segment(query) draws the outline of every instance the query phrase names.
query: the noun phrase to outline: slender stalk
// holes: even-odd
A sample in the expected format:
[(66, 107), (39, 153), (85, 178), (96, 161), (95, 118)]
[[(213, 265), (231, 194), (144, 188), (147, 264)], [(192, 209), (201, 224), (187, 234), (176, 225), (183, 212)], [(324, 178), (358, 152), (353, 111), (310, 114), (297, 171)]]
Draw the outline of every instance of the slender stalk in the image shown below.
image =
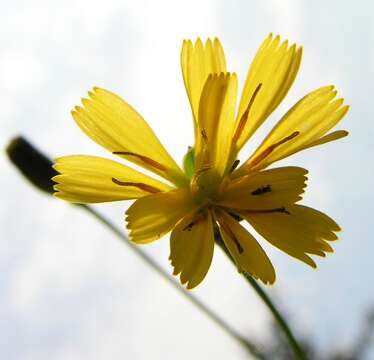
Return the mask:
[[(269, 297), (258, 283), (249, 273), (243, 272), (242, 274), (271, 312), (277, 323), (283, 332), (289, 343), (294, 353), (296, 359), (301, 360), (307, 360), (307, 359), (303, 351), (292, 332), (286, 321), (280, 313)], [(215, 234), (216, 242), (226, 254), (233, 264), (236, 266), (234, 261), (231, 255), (217, 233)]]
[(164, 271), (162, 267), (139, 247), (132, 244), (124, 233), (106, 218), (103, 216), (92, 207), (85, 205), (77, 205), (81, 208), (85, 210), (114, 233), (117, 237), (154, 270), (171, 285), (207, 316), (226, 333), (238, 342), (252, 355), (257, 359), (264, 360), (268, 359), (258, 351), (256, 346), (251, 342), (243, 337), (223, 319), (200, 300), (190, 292), (186, 290), (177, 283), (174, 278)]
[(306, 360), (306, 356), (298, 343), (290, 328), (285, 320), (272, 302), (269, 297), (258, 283), (252, 276), (247, 273), (243, 273), (243, 275), (247, 280), (259, 296), (264, 302), (274, 317), (279, 326), (282, 330), (288, 341), (293, 350), (295, 357), (300, 360)]

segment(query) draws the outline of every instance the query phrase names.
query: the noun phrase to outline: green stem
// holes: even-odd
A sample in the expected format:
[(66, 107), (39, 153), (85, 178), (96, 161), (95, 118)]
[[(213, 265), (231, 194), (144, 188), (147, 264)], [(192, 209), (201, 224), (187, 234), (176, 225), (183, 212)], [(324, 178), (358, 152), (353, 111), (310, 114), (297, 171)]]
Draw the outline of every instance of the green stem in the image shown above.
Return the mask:
[(257, 347), (251, 342), (243, 337), (224, 320), (215, 313), (206, 305), (202, 302), (190, 292), (187, 291), (178, 284), (174, 279), (174, 278), (164, 271), (162, 267), (156, 262), (139, 247), (132, 244), (124, 233), (107, 219), (91, 207), (86, 205), (77, 205), (81, 208), (85, 210), (103, 224), (110, 230), (125, 244), (164, 279), (198, 308), (216, 324), (230, 336), (240, 343), (245, 349), (257, 359), (266, 360), (267, 358), (257, 350)]
[(300, 360), (306, 360), (306, 357), (302, 349), (298, 343), (290, 328), (285, 320), (272, 302), (269, 297), (258, 283), (252, 276), (247, 273), (243, 273), (243, 275), (254, 289), (267, 306), (274, 317), (279, 326), (282, 330), (288, 341), (293, 350), (295, 357)]
[[(306, 357), (303, 351), (292, 332), (286, 321), (272, 302), (269, 297), (258, 283), (249, 273), (243, 272), (242, 274), (265, 304), (268, 308), (286, 337), (294, 353), (296, 359), (301, 360), (306, 360)], [(226, 254), (234, 265), (236, 266), (235, 262), (221, 239), (216, 235), (216, 242)]]

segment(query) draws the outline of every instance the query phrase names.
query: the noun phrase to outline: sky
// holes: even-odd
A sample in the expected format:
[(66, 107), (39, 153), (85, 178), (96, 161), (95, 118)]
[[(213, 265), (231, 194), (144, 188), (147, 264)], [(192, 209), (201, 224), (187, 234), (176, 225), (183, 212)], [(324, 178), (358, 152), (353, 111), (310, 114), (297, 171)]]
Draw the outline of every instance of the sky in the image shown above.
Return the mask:
[[(317, 259), (318, 269), (313, 270), (262, 242), (277, 271), (277, 283), (266, 290), (289, 314), (295, 331), (314, 339), (322, 350), (348, 346), (357, 333), (363, 315), (374, 302), (372, 259), (373, 250), (371, 225), (374, 200), (372, 188), (373, 168), (372, 162), (374, 129), (371, 116), (374, 73), (374, 23), (372, 19), (373, 6), (370, 1), (323, 1), (303, 2), (294, 0), (250, 1), (239, 0), (181, 1), (67, 1), (61, 2), (17, 0), (3, 4), (0, 25), (0, 96), (2, 109), (0, 139), (3, 149), (12, 137), (22, 134), (52, 157), (70, 154), (87, 154), (112, 157), (82, 133), (71, 118), (70, 111), (93, 86), (100, 86), (119, 94), (142, 114), (174, 158), (180, 161), (193, 139), (191, 114), (180, 71), (180, 48), (183, 39), (219, 37), (224, 47), (229, 71), (236, 71), (242, 86), (249, 65), (259, 45), (270, 31), (304, 47), (303, 60), (296, 80), (287, 97), (251, 141), (243, 154), (249, 154), (287, 109), (308, 92), (322, 85), (334, 84), (352, 108), (338, 128), (349, 130), (350, 137), (294, 156), (281, 163), (309, 168), (309, 184), (303, 203), (328, 213), (342, 226), (341, 240), (334, 245), (335, 253), (324, 259)], [(72, 360), (86, 358), (95, 360), (128, 358), (135, 359), (246, 358), (244, 351), (231, 339), (133, 254), (106, 229), (81, 210), (34, 190), (17, 172), (2, 153), (0, 160), (2, 199), (1, 203), (0, 284), (0, 359)], [(225, 257), (217, 250), (208, 276), (193, 293), (217, 312), (242, 334), (252, 339), (265, 339), (268, 335), (269, 315), (267, 310)], [(166, 238), (142, 248), (153, 257), (170, 273), (168, 242)], [(130, 202), (96, 205), (97, 210), (124, 229), (123, 215)]]

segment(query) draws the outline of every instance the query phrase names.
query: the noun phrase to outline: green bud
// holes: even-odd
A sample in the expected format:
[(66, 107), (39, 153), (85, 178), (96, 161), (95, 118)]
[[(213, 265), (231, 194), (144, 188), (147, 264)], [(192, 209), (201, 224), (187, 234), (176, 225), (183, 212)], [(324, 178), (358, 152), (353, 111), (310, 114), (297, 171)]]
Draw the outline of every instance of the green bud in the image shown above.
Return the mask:
[(183, 159), (183, 168), (185, 173), (189, 179), (191, 179), (195, 173), (195, 154), (194, 147), (189, 147), (187, 152)]

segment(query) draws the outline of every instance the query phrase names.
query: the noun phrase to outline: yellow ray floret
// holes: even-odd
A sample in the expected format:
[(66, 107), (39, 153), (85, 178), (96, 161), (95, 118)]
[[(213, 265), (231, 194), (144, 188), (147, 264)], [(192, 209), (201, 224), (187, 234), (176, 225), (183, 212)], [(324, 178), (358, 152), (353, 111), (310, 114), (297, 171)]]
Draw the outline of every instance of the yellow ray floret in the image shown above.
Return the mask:
[(261, 84), (261, 87), (256, 96), (256, 100), (250, 110), (248, 118), (237, 141), (237, 151), (241, 149), (242, 147), (250, 137), (264, 121), (276, 108), (286, 95), (294, 80), (298, 71), (301, 60), (302, 52), (302, 47), (297, 48), (295, 44), (289, 46), (287, 41), (281, 42), (280, 37), (269, 34), (259, 49), (249, 69), (247, 77), (240, 102), (237, 120), (238, 125), (249, 104), (252, 97)]
[(332, 252), (333, 250), (327, 242), (337, 240), (336, 232), (340, 231), (340, 227), (328, 216), (314, 209), (300, 205), (287, 206), (287, 212), (260, 213), (247, 212), (243, 211), (239, 214), (248, 221), (258, 233), (275, 246), (290, 255), (298, 259), (315, 268), (317, 264), (307, 255), (311, 254), (324, 257), (326, 252)]
[(142, 198), (137, 201), (127, 210), (126, 215), (127, 227), (129, 231), (130, 240), (136, 243), (146, 243), (151, 242), (160, 238), (165, 234), (171, 231), (179, 220), (189, 213), (197, 208), (195, 201), (191, 196), (189, 189), (182, 188), (147, 196)]
[(181, 284), (187, 283), (187, 289), (195, 288), (205, 277), (209, 269), (213, 256), (214, 244), (213, 223), (209, 212), (198, 212), (187, 216), (178, 223), (173, 230), (170, 237), (170, 260), (174, 270), (173, 274), (176, 275), (180, 274)]
[(207, 79), (210, 74), (218, 74), (222, 72), (226, 72), (226, 64), (224, 52), (222, 47), (217, 37), (213, 40), (207, 39), (204, 46), (202, 41), (198, 38), (193, 45), (190, 39), (183, 41), (181, 53), (181, 64), (184, 83), (190, 103), (193, 115), (195, 127), (195, 133), (196, 135), (200, 99), (202, 90)]
[(244, 271), (250, 274), (257, 279), (261, 280), (265, 284), (273, 284), (275, 281), (275, 271), (270, 261), (265, 252), (252, 235), (233, 218), (224, 212), (225, 211), (216, 211), (216, 216), (220, 227), (219, 227), (222, 238), (231, 255), (235, 261), (240, 272)]
[(326, 86), (318, 89), (307, 95), (291, 108), (276, 125), (258, 148), (242, 167), (234, 175), (239, 176), (252, 169), (259, 169), (267, 167), (274, 162), (282, 159), (304, 149), (338, 139), (347, 135), (347, 131), (338, 131), (324, 136), (327, 132), (339, 122), (349, 109), (349, 107), (343, 104), (343, 99), (334, 99), (337, 93), (332, 86)]
[(196, 151), (196, 173), (208, 166), (211, 170), (216, 172), (218, 176), (222, 177), (226, 168), (230, 153), (231, 143), (234, 127), (234, 119), (237, 90), (237, 79), (236, 74), (224, 73), (217, 75), (209, 75), (201, 95), (198, 120), (198, 126), (199, 134), (196, 140), (195, 153)]
[(58, 158), (55, 160), (54, 169), (61, 174), (56, 176), (52, 180), (57, 183), (54, 187), (56, 191), (55, 196), (62, 199), (75, 203), (93, 203), (135, 199), (142, 197), (151, 193), (172, 190), (170, 186), (114, 161), (94, 156), (73, 155)]
[(282, 167), (258, 172), (254, 172), (249, 175), (242, 177), (230, 182), (225, 189), (216, 204), (234, 209), (255, 209), (259, 210), (280, 208), (298, 201), (302, 199), (301, 194), (304, 192), (307, 170), (297, 167)]
[(108, 150), (157, 174), (170, 181), (179, 185), (186, 182), (184, 175), (178, 166), (162, 145), (153, 131), (141, 116), (128, 104), (118, 96), (106, 90), (96, 87), (89, 94), (89, 99), (82, 99), (83, 107), (76, 107), (72, 113), (73, 117), (80, 128), (94, 141)]

